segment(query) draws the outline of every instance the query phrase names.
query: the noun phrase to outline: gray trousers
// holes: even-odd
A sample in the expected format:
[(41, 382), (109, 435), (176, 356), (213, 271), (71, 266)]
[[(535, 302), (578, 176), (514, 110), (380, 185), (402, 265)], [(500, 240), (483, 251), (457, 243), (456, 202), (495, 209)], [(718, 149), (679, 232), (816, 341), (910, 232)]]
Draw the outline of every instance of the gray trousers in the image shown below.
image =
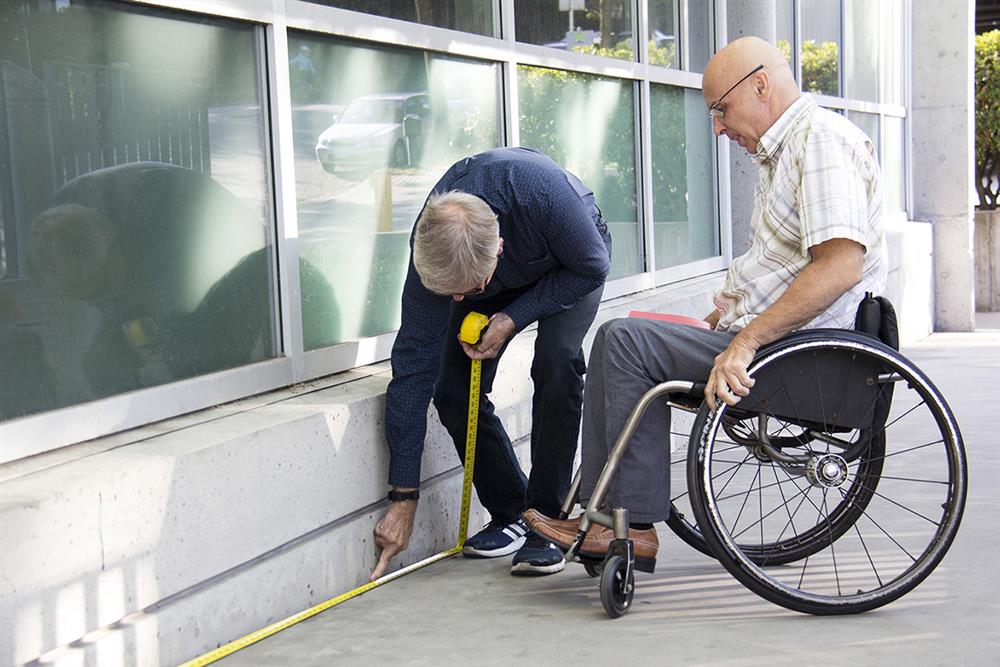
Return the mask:
[[(657, 384), (672, 380), (706, 381), (714, 364), (714, 358), (728, 346), (735, 333), (713, 331), (680, 324), (640, 318), (624, 318), (607, 322), (598, 330), (591, 350), (585, 383), (582, 434), (582, 470), (581, 505), (589, 499), (607, 459), (633, 408), (645, 392)], [(664, 520), (669, 516), (670, 498), (670, 411), (664, 402), (656, 401), (647, 409), (620, 463), (604, 504), (606, 508), (623, 507), (628, 509), (632, 522), (651, 523)]]

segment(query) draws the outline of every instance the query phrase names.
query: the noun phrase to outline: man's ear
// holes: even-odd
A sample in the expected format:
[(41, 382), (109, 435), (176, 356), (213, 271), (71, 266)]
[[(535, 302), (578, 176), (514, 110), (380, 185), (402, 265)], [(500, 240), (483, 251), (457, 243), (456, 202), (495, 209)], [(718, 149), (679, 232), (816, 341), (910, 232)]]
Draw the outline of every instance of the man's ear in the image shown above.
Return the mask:
[(763, 101), (767, 101), (769, 99), (771, 91), (769, 77), (765, 69), (755, 75), (753, 79), (753, 84), (756, 95)]

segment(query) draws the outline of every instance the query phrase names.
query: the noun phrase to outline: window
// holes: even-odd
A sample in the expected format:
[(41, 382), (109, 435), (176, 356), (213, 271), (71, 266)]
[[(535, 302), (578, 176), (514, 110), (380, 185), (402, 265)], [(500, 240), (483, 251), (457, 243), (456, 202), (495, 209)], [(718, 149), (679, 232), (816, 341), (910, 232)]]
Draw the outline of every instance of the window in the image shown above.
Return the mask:
[(517, 41), (559, 49), (599, 55), (627, 60), (635, 60), (635, 48), (633, 34), (632, 0), (514, 0), (515, 33)]
[(841, 3), (837, 1), (825, 1), (821, 2), (802, 2), (801, 7), (801, 25), (802, 35), (799, 55), (801, 64), (801, 86), (804, 91), (834, 96), (840, 96), (840, 57)]
[(0, 192), (6, 262), (0, 286), (0, 420), (18, 417), (275, 357), (281, 345), (275, 324), (271, 223), (258, 52), (259, 31), (250, 26), (202, 17), (192, 20), (141, 6), (101, 2), (23, 3), (0, 14), (2, 75), (0, 114)]
[(714, 143), (708, 115), (700, 91), (651, 84), (651, 110), (653, 221), (655, 268), (660, 269), (720, 255), (721, 250), (714, 203)]
[(401, 20), (489, 36), (498, 35), (495, 11), (496, 0), (306, 0), (309, 2)]
[(654, 65), (676, 68), (680, 66), (679, 58), (678, 41), (680, 22), (680, 13), (679, 0), (654, 0), (648, 4), (648, 22), (650, 27), (649, 50), (649, 62)]
[(853, 0), (844, 4), (844, 19), (845, 23), (844, 38), (844, 97), (875, 102), (879, 101), (878, 84), (879, 41), (876, 36), (882, 34), (878, 31), (879, 21), (879, 2), (875, 0)]
[(611, 279), (642, 272), (636, 199), (634, 95), (632, 82), (544, 68), (518, 66), (520, 144), (542, 151), (582, 180), (593, 192), (613, 237)]
[(290, 34), (290, 53), (309, 53), (311, 69), (307, 78), (296, 75), (296, 65), (291, 62), (297, 205), (300, 246), (299, 266), (304, 345), (306, 351), (398, 329), (402, 288), (408, 261), (410, 231), (429, 191), (452, 163), (466, 155), (499, 145), (497, 66), (432, 55), (423, 51), (381, 47), (296, 32)]

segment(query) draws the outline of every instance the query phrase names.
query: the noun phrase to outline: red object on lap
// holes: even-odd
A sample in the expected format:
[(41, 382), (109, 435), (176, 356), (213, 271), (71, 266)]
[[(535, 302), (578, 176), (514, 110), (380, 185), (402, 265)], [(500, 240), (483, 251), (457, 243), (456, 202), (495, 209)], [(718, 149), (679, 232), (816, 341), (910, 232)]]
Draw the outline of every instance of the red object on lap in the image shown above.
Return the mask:
[(694, 317), (682, 315), (641, 311), (630, 311), (628, 316), (633, 317), (672, 322), (696, 327), (706, 329), (711, 329), (710, 325), (702, 319)]

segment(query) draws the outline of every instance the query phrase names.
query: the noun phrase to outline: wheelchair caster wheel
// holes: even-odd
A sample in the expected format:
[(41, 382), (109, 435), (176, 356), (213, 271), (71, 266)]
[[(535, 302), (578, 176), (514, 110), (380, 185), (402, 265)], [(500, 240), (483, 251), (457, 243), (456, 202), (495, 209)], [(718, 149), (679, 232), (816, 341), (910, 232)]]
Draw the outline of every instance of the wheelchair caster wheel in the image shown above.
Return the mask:
[(603, 569), (603, 563), (593, 562), (584, 562), (583, 564), (586, 572), (590, 577), (595, 578), (601, 576)]
[(631, 572), (626, 578), (627, 565), (624, 558), (618, 554), (610, 558), (604, 565), (600, 583), (600, 595), (602, 604), (607, 614), (612, 618), (620, 617), (628, 611), (631, 605), (634, 593), (634, 576)]

